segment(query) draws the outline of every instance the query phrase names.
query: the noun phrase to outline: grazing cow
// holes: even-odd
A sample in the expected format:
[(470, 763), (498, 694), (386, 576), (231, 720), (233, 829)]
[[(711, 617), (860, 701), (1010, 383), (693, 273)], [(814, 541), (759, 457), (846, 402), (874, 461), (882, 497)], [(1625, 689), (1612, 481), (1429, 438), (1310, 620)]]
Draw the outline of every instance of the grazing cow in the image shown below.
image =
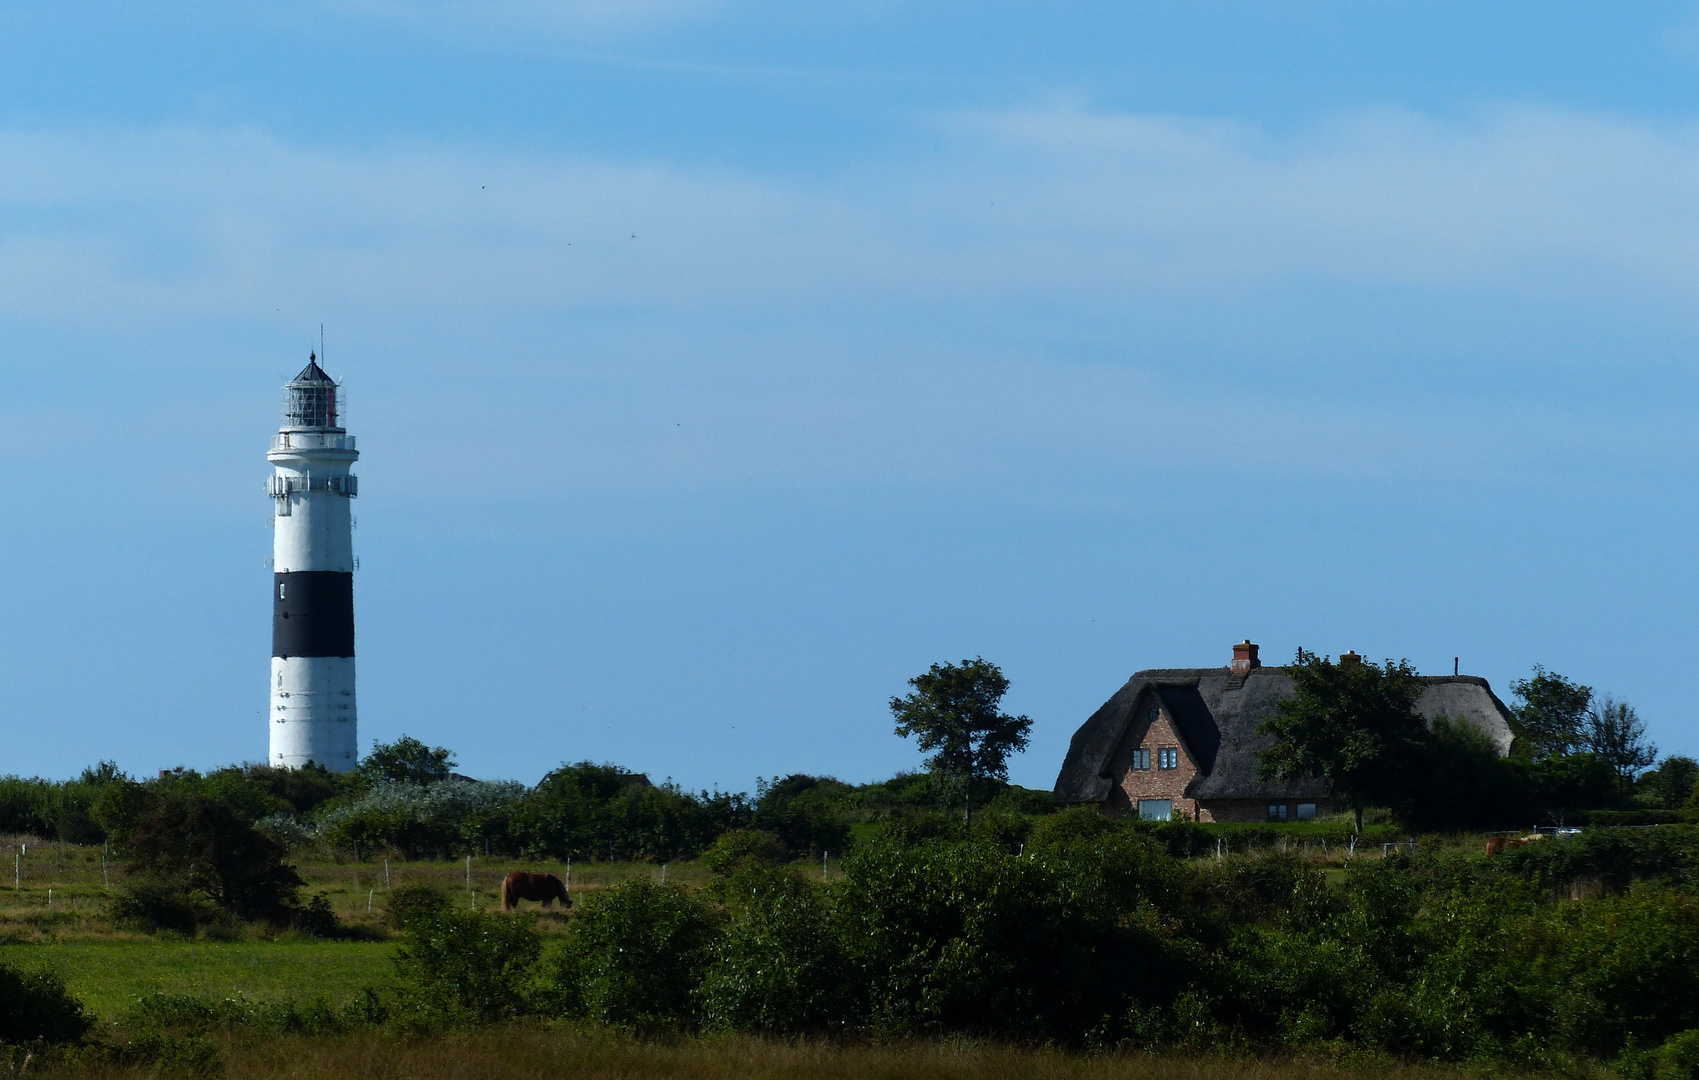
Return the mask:
[(522, 872), (510, 872), (503, 880), (501, 890), (503, 911), (511, 911), (516, 909), (520, 900), (540, 901), (545, 907), (551, 906), (557, 897), (567, 908), (573, 904), (564, 885), (556, 875)]

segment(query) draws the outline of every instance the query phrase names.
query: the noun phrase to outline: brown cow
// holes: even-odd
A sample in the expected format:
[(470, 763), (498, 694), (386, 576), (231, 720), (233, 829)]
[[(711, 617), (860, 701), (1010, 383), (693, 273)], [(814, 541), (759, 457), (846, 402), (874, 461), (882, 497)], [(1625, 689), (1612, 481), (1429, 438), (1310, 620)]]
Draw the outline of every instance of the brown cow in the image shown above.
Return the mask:
[(540, 901), (545, 907), (550, 907), (558, 897), (567, 908), (571, 906), (572, 902), (566, 888), (559, 878), (554, 875), (523, 872), (511, 872), (504, 877), (501, 888), (502, 906), (504, 911), (516, 910), (520, 900)]

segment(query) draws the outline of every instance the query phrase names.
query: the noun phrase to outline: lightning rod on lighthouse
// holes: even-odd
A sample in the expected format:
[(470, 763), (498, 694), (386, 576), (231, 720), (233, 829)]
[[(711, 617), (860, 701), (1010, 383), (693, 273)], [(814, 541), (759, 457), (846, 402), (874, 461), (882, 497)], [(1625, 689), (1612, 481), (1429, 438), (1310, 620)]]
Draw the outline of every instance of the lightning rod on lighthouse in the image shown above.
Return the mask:
[(357, 493), (357, 478), (349, 470), (358, 457), (354, 439), (342, 425), (340, 385), (325, 373), (314, 353), (305, 369), (284, 387), (283, 422), (267, 456), (274, 468), (267, 487), (274, 506), (273, 644), (270, 693), (270, 764), (295, 769), (314, 762), (334, 772), (353, 769), (357, 756), (353, 599), (352, 500)]

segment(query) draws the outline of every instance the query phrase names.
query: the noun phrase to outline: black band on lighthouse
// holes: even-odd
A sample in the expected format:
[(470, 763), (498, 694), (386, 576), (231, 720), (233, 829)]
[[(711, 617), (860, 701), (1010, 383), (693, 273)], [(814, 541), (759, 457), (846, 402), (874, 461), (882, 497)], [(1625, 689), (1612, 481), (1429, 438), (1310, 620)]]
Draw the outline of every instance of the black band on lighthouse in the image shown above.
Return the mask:
[(297, 571), (274, 574), (273, 657), (354, 657), (353, 578), (352, 573), (329, 571)]

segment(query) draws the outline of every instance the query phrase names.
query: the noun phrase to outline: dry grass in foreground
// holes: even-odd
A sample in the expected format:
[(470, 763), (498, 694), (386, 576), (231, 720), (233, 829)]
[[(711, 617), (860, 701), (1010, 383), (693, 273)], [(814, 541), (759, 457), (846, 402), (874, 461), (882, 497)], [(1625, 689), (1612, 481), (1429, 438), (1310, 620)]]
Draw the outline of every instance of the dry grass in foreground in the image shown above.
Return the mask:
[[(841, 1046), (820, 1042), (784, 1042), (735, 1037), (648, 1042), (563, 1028), (517, 1027), (429, 1039), (405, 1040), (373, 1033), (336, 1037), (282, 1037), (224, 1044), (222, 1070), (228, 1077), (394, 1080), (560, 1080), (605, 1080), (761, 1078), (776, 1080), (1202, 1080), (1455, 1080), (1467, 1074), (1453, 1070), (1379, 1063), (1354, 1067), (1310, 1059), (1274, 1062), (1134, 1054), (1090, 1056), (971, 1043), (908, 1042), (873, 1046)], [(133, 1069), (101, 1068), (76, 1074), (109, 1078), (157, 1076), (151, 1066)]]

